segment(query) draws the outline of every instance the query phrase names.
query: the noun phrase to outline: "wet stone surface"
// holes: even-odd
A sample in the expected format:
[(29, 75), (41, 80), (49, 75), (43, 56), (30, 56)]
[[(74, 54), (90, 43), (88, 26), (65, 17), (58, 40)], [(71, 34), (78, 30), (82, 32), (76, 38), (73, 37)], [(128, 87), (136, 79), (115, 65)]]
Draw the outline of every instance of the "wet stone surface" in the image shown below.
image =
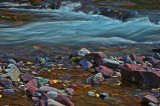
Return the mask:
[[(69, 60), (69, 54), (71, 51), (69, 47), (64, 47), (56, 48), (57, 50), (66, 52), (56, 53), (54, 52), (55, 48), (54, 48), (47, 46), (33, 46), (24, 48), (29, 52), (24, 53), (24, 50), (21, 50), (21, 47), (16, 46), (14, 49), (9, 49), (5, 51), (9, 54), (6, 54), (4, 50), (3, 52), (1, 52), (0, 60), (8, 65), (10, 64), (7, 60), (11, 59), (23, 61), (23, 67), (18, 67), (20, 71), (20, 75), (16, 74), (18, 77), (17, 81), (10, 81), (11, 78), (5, 76), (6, 73), (4, 68), (2, 68), (1, 76), (1, 80), (4, 80), (0, 84), (0, 101), (0, 105), (19, 105), (32, 106), (38, 103), (45, 106), (43, 103), (44, 101), (50, 105), (53, 104), (65, 105), (86, 106), (89, 104), (90, 106), (101, 105), (131, 105), (129, 104), (137, 105), (141, 105), (142, 98), (147, 98), (147, 103), (153, 102), (158, 104), (159, 96), (159, 87), (155, 88), (138, 83), (133, 81), (129, 82), (121, 77), (121, 68), (117, 69), (114, 67), (106, 68), (107, 66), (100, 65), (97, 67), (97, 64), (90, 60), (91, 59), (84, 56), (89, 54), (80, 55), (80, 56), (77, 55), (73, 58)], [(86, 68), (81, 65), (80, 61), (73, 62), (76, 58), (81, 59), (85, 59), (93, 64), (94, 66)], [(49, 67), (41, 64), (41, 63), (36, 61), (36, 57), (40, 57), (44, 58), (43, 63), (44, 64), (48, 62), (53, 63)], [(123, 61), (123, 55), (116, 54), (120, 57), (113, 56), (112, 60), (117, 61), (115, 62)], [(87, 83), (87, 78), (91, 78), (91, 83)], [(92, 51), (96, 52), (96, 49), (92, 50), (93, 49), (88, 49), (88, 51)], [(76, 48), (78, 49), (74, 49), (75, 52), (80, 50), (80, 48)], [(106, 73), (101, 74), (100, 72), (106, 70)], [(143, 59), (144, 63), (148, 60)], [(105, 57), (109, 60), (112, 58)], [(126, 64), (122, 62), (118, 64)], [(154, 68), (154, 66), (147, 66)], [(102, 77), (104, 76), (108, 75), (108, 77)], [(97, 61), (100, 63), (101, 65), (101, 61)], [(147, 95), (153, 95), (151, 96), (145, 96)], [(99, 69), (98, 67), (103, 67)]]

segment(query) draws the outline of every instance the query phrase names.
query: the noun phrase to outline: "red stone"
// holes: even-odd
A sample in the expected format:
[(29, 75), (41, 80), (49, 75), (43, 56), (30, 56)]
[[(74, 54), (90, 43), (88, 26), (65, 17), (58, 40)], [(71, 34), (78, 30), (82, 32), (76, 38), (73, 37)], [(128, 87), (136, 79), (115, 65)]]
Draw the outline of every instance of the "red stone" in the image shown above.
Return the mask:
[(34, 79), (30, 80), (26, 85), (23, 86), (27, 88), (29, 88), (27, 87), (33, 86), (37, 88), (37, 83), (36, 79)]
[(149, 67), (143, 65), (129, 64), (125, 63), (127, 64), (124, 64), (121, 70), (121, 73), (122, 79), (126, 80), (130, 80), (134, 79), (136, 82), (143, 83), (149, 86), (155, 87), (159, 87), (160, 85), (160, 73), (156, 71)]
[(151, 95), (146, 95), (145, 97), (144, 95), (143, 101), (150, 103), (148, 102), (152, 102), (156, 104), (158, 103), (158, 99), (155, 97)]
[(103, 65), (100, 66), (95, 68), (96, 70), (97, 71), (101, 73), (104, 77), (111, 77), (114, 73), (112, 69), (108, 68), (105, 66), (101, 66)]
[(20, 75), (20, 78), (23, 80), (21, 81), (27, 82), (33, 79), (35, 77), (33, 75), (29, 73), (25, 73), (25, 74)]
[(102, 52), (93, 52), (87, 55), (88, 57), (89, 55), (90, 60), (93, 60), (98, 66), (100, 64), (103, 59), (107, 58), (107, 55)]
[(43, 92), (46, 93), (50, 91), (54, 91), (57, 92), (57, 89), (52, 87), (47, 86), (43, 86), (41, 87), (36, 91), (43, 93)]
[(39, 98), (37, 97), (32, 97), (32, 101), (34, 102), (38, 102), (39, 100)]
[(36, 93), (37, 89), (37, 88), (33, 86), (29, 86), (27, 89), (28, 94), (30, 95), (34, 95)]
[(55, 99), (56, 101), (60, 103), (65, 105), (66, 106), (74, 106), (74, 104), (72, 102), (67, 96), (63, 95), (58, 95)]

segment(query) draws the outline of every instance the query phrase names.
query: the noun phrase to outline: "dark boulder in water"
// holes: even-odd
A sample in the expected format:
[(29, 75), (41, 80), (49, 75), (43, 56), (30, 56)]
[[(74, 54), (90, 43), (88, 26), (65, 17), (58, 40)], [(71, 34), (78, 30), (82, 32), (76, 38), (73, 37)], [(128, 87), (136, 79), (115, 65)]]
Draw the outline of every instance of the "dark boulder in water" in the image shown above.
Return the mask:
[(148, 86), (156, 87), (160, 87), (160, 73), (157, 71), (156, 71), (149, 67), (142, 65), (131, 64), (125, 63), (127, 64), (124, 64), (121, 70), (121, 73), (122, 79), (130, 81), (133, 81), (134, 79), (135, 82), (142, 83)]
[(101, 10), (100, 15), (106, 16), (112, 18), (118, 19), (124, 21), (125, 21), (130, 18), (132, 18), (136, 16), (137, 12), (133, 12), (121, 11), (108, 8), (105, 8)]

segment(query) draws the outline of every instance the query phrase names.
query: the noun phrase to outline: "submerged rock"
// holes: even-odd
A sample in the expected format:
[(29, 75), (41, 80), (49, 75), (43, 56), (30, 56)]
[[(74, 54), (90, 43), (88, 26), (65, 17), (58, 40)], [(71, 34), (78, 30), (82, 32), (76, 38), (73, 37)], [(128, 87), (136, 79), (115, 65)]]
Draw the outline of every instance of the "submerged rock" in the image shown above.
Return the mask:
[(137, 12), (133, 11), (128, 12), (126, 11), (122, 11), (109, 8), (105, 8), (101, 10), (100, 15), (106, 16), (112, 18), (118, 19), (124, 21), (125, 21), (130, 18), (132, 18), (136, 16)]

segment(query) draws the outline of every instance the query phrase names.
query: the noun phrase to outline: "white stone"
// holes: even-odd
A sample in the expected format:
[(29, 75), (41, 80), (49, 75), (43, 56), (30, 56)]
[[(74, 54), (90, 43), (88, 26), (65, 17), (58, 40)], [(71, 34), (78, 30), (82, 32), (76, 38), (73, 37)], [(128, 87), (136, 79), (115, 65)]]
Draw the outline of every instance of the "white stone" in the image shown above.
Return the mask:
[(86, 48), (82, 48), (78, 53), (79, 56), (84, 56), (88, 54), (90, 54), (90, 53)]

